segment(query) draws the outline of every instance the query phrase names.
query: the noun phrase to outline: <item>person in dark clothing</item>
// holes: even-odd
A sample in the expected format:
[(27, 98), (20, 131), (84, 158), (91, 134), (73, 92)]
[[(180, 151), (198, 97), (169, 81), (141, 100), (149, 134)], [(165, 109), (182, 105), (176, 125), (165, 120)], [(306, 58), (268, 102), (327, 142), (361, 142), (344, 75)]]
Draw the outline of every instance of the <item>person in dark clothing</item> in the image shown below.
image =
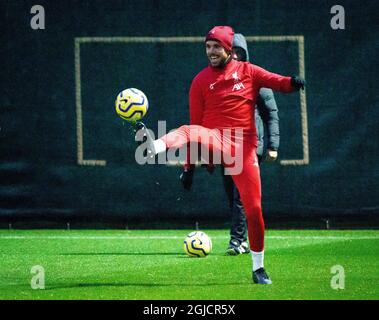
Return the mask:
[[(273, 91), (267, 88), (261, 88), (259, 94), (255, 110), (255, 120), (257, 131), (258, 139), (257, 156), (260, 165), (265, 154), (265, 161), (275, 161), (278, 155), (279, 141), (279, 123), (278, 110), (274, 96)], [(222, 168), (224, 187), (227, 194), (232, 217), (231, 220), (230, 241), (226, 253), (229, 255), (237, 255), (250, 252), (247, 240), (247, 229), (245, 213), (240, 198), (239, 193), (230, 175), (225, 175), (223, 166)], [(249, 61), (249, 54), (245, 37), (241, 34), (235, 33), (233, 41), (233, 58), (239, 61)], [(267, 134), (267, 147), (264, 146), (264, 136), (265, 126)]]

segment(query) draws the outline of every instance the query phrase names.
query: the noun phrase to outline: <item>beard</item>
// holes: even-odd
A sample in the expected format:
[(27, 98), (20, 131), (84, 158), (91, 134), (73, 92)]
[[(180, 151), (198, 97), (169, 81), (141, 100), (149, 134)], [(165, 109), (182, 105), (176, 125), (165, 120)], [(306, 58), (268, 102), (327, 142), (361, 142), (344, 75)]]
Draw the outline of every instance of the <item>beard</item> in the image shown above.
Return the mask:
[(231, 59), (232, 58), (231, 55), (229, 55), (226, 57), (219, 56), (221, 57), (217, 60), (219, 61), (213, 62), (212, 59), (211, 60), (210, 56), (208, 56), (208, 60), (209, 60), (211, 66), (217, 68), (223, 68)]

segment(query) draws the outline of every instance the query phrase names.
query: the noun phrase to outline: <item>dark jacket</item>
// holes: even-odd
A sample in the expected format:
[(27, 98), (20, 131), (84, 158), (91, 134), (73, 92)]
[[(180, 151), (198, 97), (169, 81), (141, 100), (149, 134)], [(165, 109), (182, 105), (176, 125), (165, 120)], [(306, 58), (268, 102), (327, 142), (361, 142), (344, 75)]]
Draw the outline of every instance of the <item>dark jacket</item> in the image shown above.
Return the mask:
[[(258, 142), (257, 154), (262, 156), (264, 152), (264, 128), (266, 125), (267, 139), (267, 144), (266, 148), (273, 150), (278, 150), (279, 146), (280, 137), (279, 128), (279, 121), (278, 110), (274, 96), (273, 91), (268, 88), (261, 88), (259, 92), (259, 96), (257, 100), (257, 104), (255, 110), (255, 118), (256, 126), (257, 130)], [(233, 43), (233, 47), (239, 47), (245, 50), (247, 59), (249, 62), (249, 56), (246, 39), (243, 35), (238, 33), (234, 35)]]

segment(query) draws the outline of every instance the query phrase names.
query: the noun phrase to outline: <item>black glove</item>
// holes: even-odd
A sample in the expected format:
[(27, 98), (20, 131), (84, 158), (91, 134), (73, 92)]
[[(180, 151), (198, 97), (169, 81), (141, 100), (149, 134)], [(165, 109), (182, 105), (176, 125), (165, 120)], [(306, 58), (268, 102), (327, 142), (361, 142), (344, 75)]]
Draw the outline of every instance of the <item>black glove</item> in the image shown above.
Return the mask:
[(180, 181), (181, 181), (183, 186), (186, 190), (190, 190), (192, 185), (195, 166), (193, 165), (192, 164), (190, 168), (184, 168), (183, 171), (180, 176)]
[(306, 84), (306, 82), (304, 78), (297, 76), (293, 76), (295, 77), (291, 77), (291, 84), (296, 90), (300, 90), (301, 88), (303, 91)]

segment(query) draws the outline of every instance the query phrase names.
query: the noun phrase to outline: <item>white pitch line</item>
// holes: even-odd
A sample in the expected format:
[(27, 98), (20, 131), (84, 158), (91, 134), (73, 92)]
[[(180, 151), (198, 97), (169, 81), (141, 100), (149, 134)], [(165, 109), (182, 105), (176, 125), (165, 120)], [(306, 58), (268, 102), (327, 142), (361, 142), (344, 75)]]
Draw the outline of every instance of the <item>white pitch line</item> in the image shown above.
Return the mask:
[[(111, 240), (116, 239), (123, 240), (146, 239), (183, 239), (183, 236), (19, 236), (13, 235), (15, 236), (0, 236), (0, 240), (3, 239), (50, 239), (54, 240), (56, 239), (73, 240), (77, 239), (96, 240)], [(344, 236), (266, 236), (265, 239), (283, 240), (286, 239), (288, 240), (292, 239), (301, 240), (379, 240), (379, 236), (350, 236), (352, 237)], [(229, 237), (228, 235), (224, 236), (213, 236), (210, 238), (217, 239), (225, 239)]]
[(351, 237), (343, 236), (267, 236), (266, 239), (298, 239), (303, 240), (301, 239), (310, 240), (330, 240), (328, 239), (335, 240), (365, 240), (378, 239), (379, 241), (379, 236), (355, 236)]
[(100, 240), (117, 239), (123, 240), (144, 239), (177, 239), (182, 238), (184, 237), (174, 236), (0, 236), (0, 240), (3, 239), (65, 239), (69, 240), (76, 239)]

